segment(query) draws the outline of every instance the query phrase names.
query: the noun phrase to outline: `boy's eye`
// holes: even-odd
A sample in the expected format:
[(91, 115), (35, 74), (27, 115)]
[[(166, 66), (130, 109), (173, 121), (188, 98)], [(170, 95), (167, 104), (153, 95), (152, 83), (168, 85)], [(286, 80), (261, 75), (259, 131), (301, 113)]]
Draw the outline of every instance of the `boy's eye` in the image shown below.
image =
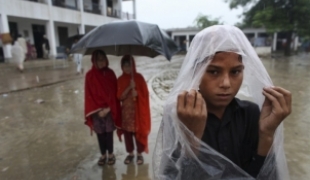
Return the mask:
[(219, 72), (216, 70), (207, 70), (208, 73), (213, 75), (217, 75)]
[(234, 70), (230, 72), (234, 75), (237, 75), (241, 73), (241, 70)]

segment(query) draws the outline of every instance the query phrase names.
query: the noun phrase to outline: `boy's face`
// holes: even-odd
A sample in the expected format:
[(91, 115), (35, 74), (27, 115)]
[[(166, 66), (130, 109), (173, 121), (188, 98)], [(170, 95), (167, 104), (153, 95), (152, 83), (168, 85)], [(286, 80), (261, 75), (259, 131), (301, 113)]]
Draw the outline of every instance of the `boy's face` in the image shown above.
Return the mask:
[(238, 92), (243, 80), (243, 71), (244, 67), (242, 61), (241, 56), (235, 53), (227, 52), (218, 52), (214, 57), (207, 68), (202, 78), (201, 83), (199, 87), (200, 91), (206, 102), (207, 106), (218, 107), (226, 107), (232, 100)]

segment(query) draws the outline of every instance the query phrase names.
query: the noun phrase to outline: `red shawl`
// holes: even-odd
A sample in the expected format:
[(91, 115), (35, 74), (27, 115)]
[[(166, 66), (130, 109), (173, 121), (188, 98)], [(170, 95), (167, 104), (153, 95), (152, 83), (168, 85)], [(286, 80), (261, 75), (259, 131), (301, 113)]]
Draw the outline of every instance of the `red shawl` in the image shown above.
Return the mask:
[(91, 70), (86, 74), (85, 87), (85, 120), (86, 118), (85, 124), (89, 126), (93, 130), (93, 124), (91, 115), (99, 111), (104, 108), (110, 107), (111, 111), (112, 117), (115, 123), (115, 125), (119, 127), (121, 124), (121, 114), (120, 103), (117, 97), (117, 79), (115, 73), (111, 69), (107, 67), (99, 69), (95, 66), (95, 53), (93, 53), (91, 58), (93, 65)]
[(138, 95), (135, 102), (135, 117), (136, 131), (136, 135), (137, 141), (138, 141), (144, 146), (144, 150), (147, 154), (148, 152), (148, 136), (150, 132), (151, 124), (150, 108), (149, 99), (149, 94), (146, 82), (141, 74), (137, 73), (135, 63), (133, 57), (129, 55), (127, 55), (122, 58), (121, 64), (126, 59), (131, 58), (132, 65), (133, 69), (133, 75), (124, 73), (119, 77), (117, 82), (118, 86), (117, 96), (120, 100), (120, 98), (122, 94), (126, 89), (129, 85), (132, 78), (133, 78), (136, 85), (135, 90), (136, 90)]

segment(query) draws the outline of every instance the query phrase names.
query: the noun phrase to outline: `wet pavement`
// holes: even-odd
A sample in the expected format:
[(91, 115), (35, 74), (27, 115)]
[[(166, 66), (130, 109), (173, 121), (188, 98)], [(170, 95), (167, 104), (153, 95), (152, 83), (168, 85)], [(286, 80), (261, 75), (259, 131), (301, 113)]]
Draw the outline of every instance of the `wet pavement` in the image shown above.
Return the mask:
[(78, 78), (75, 73), (76, 69), (74, 61), (52, 60), (32, 60), (30, 61), (26, 61), (24, 64), (25, 69), (23, 73), (19, 73), (14, 65), (15, 64), (1, 63), (0, 66), (0, 94), (8, 93), (14, 91), (18, 91), (27, 89), (35, 87), (40, 87), (57, 83)]
[[(160, 57), (153, 59), (142, 57), (136, 58), (137, 70), (142, 73), (147, 81), (151, 96), (152, 128), (149, 139), (150, 153), (145, 156), (145, 164), (139, 167), (134, 163), (127, 166), (122, 163), (126, 155), (124, 145), (114, 138), (115, 144), (114, 150), (117, 160), (115, 166), (98, 167), (96, 163), (100, 155), (96, 137), (90, 135), (90, 131), (83, 123), (84, 93), (84, 77), (75, 75), (75, 65), (71, 61), (67, 68), (54, 68), (52, 62), (37, 62), (26, 65), (26, 71), (22, 74), (16, 73), (13, 66), (0, 65), (0, 155), (0, 180), (20, 179), (31, 180), (51, 179), (82, 180), (86, 179), (137, 180), (145, 180), (152, 179), (152, 155), (162, 114), (162, 105), (176, 77), (184, 56), (175, 56), (173, 60), (169, 62)], [(285, 121), (285, 148), (291, 179), (310, 179), (310, 131), (310, 110), (310, 56), (299, 56), (288, 59), (282, 58), (271, 59), (265, 57), (263, 61), (275, 84), (288, 89), (293, 93), (293, 112)], [(109, 56), (111, 66), (115, 71), (120, 76), (120, 58)], [(89, 57), (85, 57), (83, 63), (86, 70), (90, 68)], [(38, 98), (45, 102), (38, 103)], [(12, 90), (16, 92), (6, 93)], [(36, 76), (40, 79), (38, 83)]]

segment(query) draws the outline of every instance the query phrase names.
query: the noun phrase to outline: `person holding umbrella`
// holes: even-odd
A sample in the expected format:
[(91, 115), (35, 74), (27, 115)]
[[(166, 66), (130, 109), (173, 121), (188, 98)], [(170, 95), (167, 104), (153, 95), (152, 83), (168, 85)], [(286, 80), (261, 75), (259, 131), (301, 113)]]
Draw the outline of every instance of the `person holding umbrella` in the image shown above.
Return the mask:
[(118, 79), (118, 85), (117, 98), (121, 101), (122, 109), (122, 118), (121, 125), (118, 129), (118, 134), (121, 142), (121, 135), (124, 134), (126, 150), (129, 154), (125, 159), (123, 163), (127, 164), (131, 163), (134, 157), (134, 145), (133, 141), (135, 140), (136, 144), (137, 156), (137, 164), (140, 165), (144, 163), (144, 160), (142, 154), (144, 152), (148, 153), (148, 136), (150, 132), (150, 115), (149, 94), (146, 82), (141, 74), (137, 73), (134, 60), (131, 55), (124, 55), (121, 61), (121, 65), (123, 73)]
[[(107, 56), (104, 51), (99, 50), (95, 50), (92, 55), (92, 61), (93, 65), (91, 69), (87, 72), (85, 82), (85, 124), (91, 128), (91, 135), (94, 130), (97, 134), (100, 150), (102, 155), (98, 161), (98, 165), (103, 166), (108, 160), (108, 164), (111, 165), (115, 164), (115, 157), (113, 153), (113, 131), (116, 129), (115, 126), (120, 126), (121, 118), (120, 119), (121, 112), (119, 99), (118, 101), (117, 96), (117, 79), (115, 73), (107, 66), (109, 65)], [(109, 154), (107, 159), (107, 150)]]

